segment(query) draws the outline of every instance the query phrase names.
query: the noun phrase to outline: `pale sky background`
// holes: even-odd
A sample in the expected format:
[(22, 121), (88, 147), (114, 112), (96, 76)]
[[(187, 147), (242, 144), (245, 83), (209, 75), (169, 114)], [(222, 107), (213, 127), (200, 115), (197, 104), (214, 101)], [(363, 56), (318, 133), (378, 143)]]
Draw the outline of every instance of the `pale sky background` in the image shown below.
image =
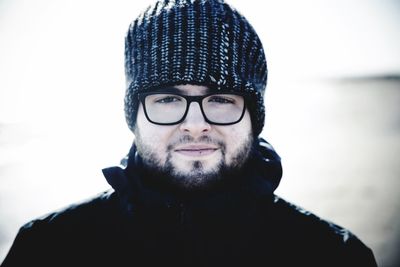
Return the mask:
[[(93, 110), (105, 105), (119, 106), (124, 87), (123, 80), (123, 38), (129, 22), (152, 1), (100, 1), (88, 0), (84, 1), (38, 0), (0, 0), (0, 122), (43, 122), (47, 124), (49, 118), (59, 124), (65, 117), (75, 116), (88, 108)], [(267, 1), (245, 0), (234, 0), (229, 2), (243, 13), (255, 27), (263, 42), (267, 55), (270, 72), (270, 82), (285, 80), (330, 77), (375, 75), (400, 72), (400, 2), (395, 0), (340, 0), (336, 1), (308, 0), (304, 1), (288, 0)], [(103, 112), (120, 120), (120, 109), (109, 108)], [(92, 102), (90, 108), (86, 100), (95, 97), (97, 101)], [(69, 105), (75, 100), (73, 108)], [(76, 99), (78, 95), (82, 101)]]
[[(248, 19), (259, 35), (265, 48), (269, 69), (269, 79), (266, 94), (267, 117), (263, 135), (271, 142), (283, 159), (284, 175), (278, 193), (288, 199), (353, 230), (368, 244), (378, 251), (378, 260), (382, 262), (400, 246), (399, 225), (391, 223), (400, 208), (398, 178), (400, 172), (397, 161), (400, 156), (399, 82), (362, 81), (356, 85), (335, 83), (343, 78), (372, 77), (400, 74), (400, 0), (276, 0), (272, 1), (248, 0), (228, 1)], [(28, 220), (96, 193), (108, 187), (100, 172), (101, 168), (115, 165), (128, 152), (133, 136), (126, 126), (123, 110), (123, 99), (125, 88), (123, 62), (124, 36), (130, 22), (153, 1), (101, 0), (0, 0), (0, 263), (5, 255), (19, 226)], [(368, 222), (371, 216), (378, 218), (376, 222)], [(382, 178), (383, 169), (389, 171)], [(375, 177), (382, 179), (377, 183)]]

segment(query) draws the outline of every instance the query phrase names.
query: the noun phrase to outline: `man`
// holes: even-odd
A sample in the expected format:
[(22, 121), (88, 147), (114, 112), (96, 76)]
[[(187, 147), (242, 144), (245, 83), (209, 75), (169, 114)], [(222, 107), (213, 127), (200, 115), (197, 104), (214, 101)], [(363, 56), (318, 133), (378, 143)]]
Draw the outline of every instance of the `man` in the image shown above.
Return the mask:
[(127, 84), (125, 110), (128, 125), (135, 135), (135, 140), (122, 166), (104, 169), (103, 173), (113, 189), (83, 203), (74, 205), (31, 222), (22, 227), (9, 253), (2, 266), (160, 266), (376, 266), (372, 251), (347, 230), (324, 220), (274, 195), (282, 174), (280, 158), (268, 143), (258, 137), (264, 125), (264, 111), (263, 96), (267, 79), (267, 66), (262, 45), (255, 31), (244, 17), (225, 3), (215, 0), (190, 1), (184, 0), (169, 1), (164, 0), (150, 7), (131, 24), (125, 41), (125, 60)]

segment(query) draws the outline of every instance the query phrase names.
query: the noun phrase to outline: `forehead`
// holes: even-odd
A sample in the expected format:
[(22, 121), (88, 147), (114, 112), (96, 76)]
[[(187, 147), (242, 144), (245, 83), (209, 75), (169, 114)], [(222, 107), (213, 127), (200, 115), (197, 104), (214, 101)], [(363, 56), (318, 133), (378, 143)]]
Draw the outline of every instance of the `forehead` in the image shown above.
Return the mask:
[(185, 95), (204, 95), (209, 93), (212, 91), (209, 87), (201, 85), (186, 84), (182, 85), (176, 85), (165, 87), (163, 87), (155, 91), (171, 91), (171, 93), (179, 93)]

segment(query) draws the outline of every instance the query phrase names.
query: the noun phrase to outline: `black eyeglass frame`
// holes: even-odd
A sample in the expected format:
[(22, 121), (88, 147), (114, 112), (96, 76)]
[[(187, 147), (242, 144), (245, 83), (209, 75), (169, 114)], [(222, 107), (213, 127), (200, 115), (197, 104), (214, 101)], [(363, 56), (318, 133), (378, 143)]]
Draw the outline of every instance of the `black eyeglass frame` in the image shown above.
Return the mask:
[[(148, 121), (154, 124), (161, 125), (175, 125), (180, 123), (184, 121), (186, 117), (189, 110), (190, 105), (192, 102), (196, 102), (199, 104), (203, 117), (207, 123), (214, 125), (232, 125), (237, 123), (241, 121), (244, 116), (246, 109), (247, 94), (238, 92), (215, 92), (203, 95), (191, 96), (180, 94), (175, 92), (165, 91), (159, 91), (155, 92), (146, 92), (138, 93), (138, 97), (140, 102), (142, 103), (144, 112), (146, 117)], [(186, 99), (187, 104), (186, 109), (181, 119), (175, 122), (169, 123), (161, 123), (151, 120), (147, 112), (145, 102), (145, 98), (149, 95), (153, 95), (155, 94), (165, 94), (176, 95)], [(217, 123), (212, 121), (207, 118), (203, 109), (202, 102), (203, 99), (212, 95), (235, 95), (242, 96), (244, 99), (243, 110), (239, 119), (233, 122), (225, 123)]]

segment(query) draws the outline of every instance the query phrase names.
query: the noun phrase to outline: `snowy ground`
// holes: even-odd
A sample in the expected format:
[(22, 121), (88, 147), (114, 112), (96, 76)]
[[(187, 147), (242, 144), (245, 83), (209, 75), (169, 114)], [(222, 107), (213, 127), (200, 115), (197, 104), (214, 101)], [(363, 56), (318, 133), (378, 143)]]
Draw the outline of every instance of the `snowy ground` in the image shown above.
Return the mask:
[[(373, 250), (380, 267), (400, 266), (399, 250), (400, 246), (400, 161), (400, 81), (396, 79), (355, 79), (346, 81), (325, 83), (275, 85), (271, 83), (266, 95), (267, 113), (266, 127), (263, 136), (267, 138), (280, 154), (283, 161), (284, 175), (277, 194), (319, 215), (351, 230)], [(128, 149), (131, 139), (125, 125), (118, 125), (125, 130), (115, 136), (105, 136), (91, 132), (89, 123), (80, 125), (67, 131), (63, 128), (41, 131), (24, 124), (4, 124), (0, 125), (0, 262), (3, 260), (20, 225), (30, 219), (94, 194), (108, 187), (100, 172), (101, 168), (116, 164)], [(73, 126), (73, 118), (67, 123)]]

